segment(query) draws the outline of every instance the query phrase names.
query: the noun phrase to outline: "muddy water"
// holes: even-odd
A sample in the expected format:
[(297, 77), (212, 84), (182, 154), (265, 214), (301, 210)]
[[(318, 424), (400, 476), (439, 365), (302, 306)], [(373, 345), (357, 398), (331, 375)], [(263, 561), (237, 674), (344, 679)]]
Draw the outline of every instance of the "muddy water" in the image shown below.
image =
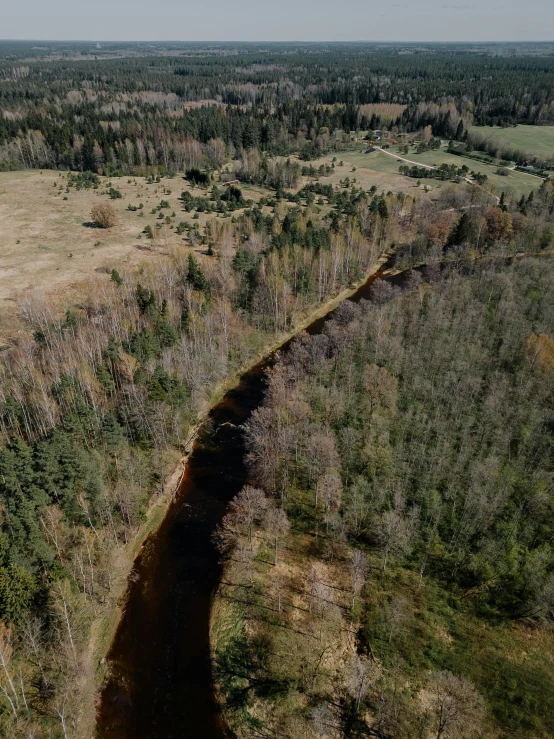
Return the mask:
[[(222, 572), (210, 537), (230, 501), (246, 481), (243, 439), (240, 426), (263, 400), (265, 371), (275, 361), (273, 353), (244, 374), (238, 383), (210, 413), (193, 446), (182, 483), (159, 529), (148, 538), (135, 562), (134, 575), (128, 586), (125, 611), (108, 656), (110, 678), (101, 693), (97, 717), (97, 739), (220, 739), (231, 736), (223, 724), (214, 699), (209, 654), (209, 614), (211, 597)], [(364, 284), (350, 299), (356, 301), (369, 296), (371, 283), (390, 265), (386, 265)], [(332, 312), (308, 326), (309, 334), (319, 333)], [(286, 352), (289, 341), (280, 350)]]

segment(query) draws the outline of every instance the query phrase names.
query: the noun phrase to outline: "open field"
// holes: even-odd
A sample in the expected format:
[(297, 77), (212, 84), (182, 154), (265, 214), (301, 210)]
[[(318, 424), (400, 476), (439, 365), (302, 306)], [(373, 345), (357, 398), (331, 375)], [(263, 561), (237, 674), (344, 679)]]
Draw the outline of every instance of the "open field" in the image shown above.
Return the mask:
[[(65, 191), (68, 173), (46, 171), (0, 172), (0, 338), (4, 341), (19, 330), (18, 307), (21, 301), (34, 295), (63, 300), (64, 304), (78, 298), (79, 288), (97, 274), (125, 267), (139, 267), (157, 256), (186, 246), (186, 235), (178, 235), (174, 228), (182, 221), (199, 225), (201, 231), (206, 222), (220, 216), (202, 213), (193, 221), (193, 213), (186, 213), (179, 198), (183, 189), (191, 189), (182, 177), (164, 178), (161, 183), (148, 184), (145, 178), (102, 178), (99, 190), (87, 189)], [(90, 222), (91, 207), (99, 202), (112, 204), (117, 213), (118, 225), (109, 229), (96, 228)], [(164, 199), (171, 206), (161, 212), (172, 219), (170, 225), (150, 211)], [(111, 200), (105, 191), (108, 182), (123, 194), (121, 199)], [(258, 200), (262, 191), (258, 188), (242, 187), (245, 197)], [(157, 237), (150, 241), (142, 232), (148, 223)], [(141, 211), (127, 211), (127, 205), (144, 205)], [(192, 189), (194, 195), (206, 194), (198, 189)], [(164, 223), (159, 230), (156, 223)]]
[[(111, 200), (99, 190), (72, 190), (65, 194), (66, 173), (26, 171), (0, 174), (0, 314), (3, 338), (17, 327), (17, 303), (35, 293), (50, 297), (63, 292), (67, 299), (67, 289), (92, 278), (96, 272), (126, 265), (138, 265), (172, 246), (183, 242), (168, 226), (164, 226), (160, 238), (155, 241), (137, 238), (147, 223), (153, 223), (156, 217), (149, 212), (162, 198), (169, 199), (174, 210), (178, 211), (177, 191), (170, 196), (164, 195), (165, 184), (147, 185), (144, 179), (136, 178), (131, 185), (125, 180), (113, 180), (112, 185), (123, 193), (122, 199)], [(91, 207), (97, 202), (110, 202), (117, 212), (119, 224), (109, 229), (94, 228), (89, 224)], [(126, 210), (127, 204), (144, 203), (144, 216)], [(179, 184), (166, 180), (167, 186), (181, 189)], [(61, 183), (65, 186), (61, 194), (58, 188)]]
[[(443, 163), (456, 164), (459, 168), (465, 164), (470, 170), (487, 174), (488, 180), (487, 186), (493, 185), (492, 190), (496, 193), (504, 191), (508, 194), (519, 198), (522, 194), (527, 195), (532, 191), (540, 187), (542, 180), (535, 176), (516, 171), (510, 171), (507, 176), (496, 175), (497, 166), (477, 161), (473, 159), (448, 153), (444, 148), (434, 151), (428, 151), (421, 154), (415, 153), (415, 148), (405, 155), (398, 152), (398, 146), (390, 147), (390, 152), (410, 160), (415, 163), (425, 165), (438, 166)], [(364, 159), (376, 169), (378, 168), (388, 172), (397, 171), (401, 163), (381, 151), (378, 150), (370, 154), (360, 154), (356, 156), (356, 162)], [(428, 179), (424, 182), (430, 186), (444, 184), (436, 180)]]
[[(402, 163), (380, 150), (376, 150), (370, 154), (360, 151), (352, 151), (342, 152), (337, 156), (347, 162), (357, 167), (356, 172), (353, 176), (361, 177), (364, 172), (372, 173), (374, 179), (380, 172), (382, 183), (381, 189), (396, 191), (401, 191), (411, 194), (418, 189), (416, 184), (417, 180), (399, 174), (399, 168)], [(430, 178), (423, 180), (419, 189), (423, 192), (425, 185), (431, 190), (436, 190), (450, 183), (437, 179)], [(415, 162), (419, 160), (410, 153), (405, 157)], [(389, 151), (398, 155), (397, 146)]]
[(486, 136), (495, 138), (518, 148), (530, 154), (545, 158), (554, 158), (554, 126), (544, 126), (516, 125), (518, 126), (506, 128), (487, 126), (475, 126), (474, 130), (478, 131)]
[[(180, 199), (181, 192), (187, 188), (195, 195), (207, 195), (206, 191), (191, 187), (181, 176), (163, 178), (161, 182), (149, 184), (144, 177), (101, 178), (99, 189), (66, 189), (68, 172), (46, 171), (0, 172), (0, 338), (3, 342), (17, 334), (20, 327), (19, 304), (34, 295), (62, 301), (64, 305), (77, 300), (84, 284), (116, 268), (138, 268), (154, 258), (178, 249), (187, 249), (188, 236), (174, 231), (181, 221), (199, 225), (201, 234), (206, 223), (222, 215), (212, 213), (186, 213)], [(378, 190), (414, 193), (415, 182), (398, 174), (397, 164), (392, 158), (380, 155), (382, 170), (367, 168), (363, 153), (346, 152), (337, 157), (345, 162), (321, 181), (338, 186), (341, 179), (356, 178), (356, 185), (368, 190), (374, 185)], [(90, 212), (93, 205), (100, 202), (111, 204), (117, 212), (118, 224), (111, 229), (100, 229), (91, 224)], [(264, 195), (273, 194), (260, 187), (240, 184), (245, 199), (257, 201)], [(151, 212), (164, 199), (170, 205), (162, 210), (163, 218)], [(110, 200), (107, 192), (111, 186), (122, 193), (121, 199)], [(148, 224), (157, 237), (149, 240), (142, 232)], [(138, 206), (141, 202), (144, 208), (135, 212), (127, 210), (128, 205)], [(312, 164), (331, 163), (331, 156)], [(297, 190), (310, 179), (301, 178)], [(352, 165), (358, 168), (352, 173)]]
[[(198, 224), (201, 234), (206, 223), (221, 215), (201, 213), (197, 217), (184, 211), (180, 196), (183, 189), (191, 189), (194, 195), (206, 195), (206, 190), (194, 189), (179, 175), (154, 184), (141, 177), (101, 178), (99, 189), (67, 189), (68, 172), (46, 171), (0, 172), (0, 339), (4, 342), (14, 336), (20, 328), (19, 304), (34, 294), (68, 303), (76, 301), (84, 284), (115, 268), (138, 268), (154, 258), (178, 249), (187, 249), (188, 235), (175, 233), (179, 223)], [(415, 180), (398, 174), (400, 162), (378, 150), (370, 154), (355, 149), (337, 152), (334, 171), (320, 180), (338, 187), (346, 178), (365, 190), (401, 192), (423, 196), (425, 187), (429, 188), (431, 196), (448, 183), (431, 178), (424, 180), (418, 188)], [(495, 167), (441, 152), (411, 153), (407, 154), (408, 159), (430, 165), (451, 162), (485, 172), (493, 186), (519, 196), (537, 188), (541, 180), (523, 173), (511, 172), (506, 178), (495, 174)], [(109, 202), (117, 212), (118, 224), (111, 229), (99, 229), (89, 222), (91, 207), (99, 202)], [(244, 197), (255, 201), (270, 193), (262, 188), (241, 184)], [(331, 163), (332, 157), (328, 155), (311, 163), (315, 167)], [(107, 194), (110, 186), (120, 191), (122, 198), (113, 200)], [(149, 240), (142, 231), (149, 224), (157, 237)], [(151, 213), (164, 200), (170, 205), (160, 212)], [(127, 206), (141, 204), (142, 210), (128, 211)], [(297, 190), (310, 179), (302, 178)], [(390, 151), (397, 154), (397, 146)]]
[[(356, 179), (356, 186), (369, 190), (372, 186), (376, 187), (378, 192), (384, 191), (401, 192), (412, 195), (417, 189), (416, 181), (402, 175), (398, 172), (400, 163), (387, 155), (377, 151), (371, 154), (366, 154), (361, 151), (350, 150), (336, 152), (335, 170), (330, 176), (321, 178), (321, 182), (337, 185), (347, 177), (351, 180)], [(424, 182), (430, 189), (439, 188), (447, 184), (442, 181), (430, 179)], [(331, 164), (332, 157), (327, 156), (309, 163), (316, 167), (322, 164)], [(356, 171), (352, 173), (352, 167), (356, 167)], [(338, 166), (342, 160), (344, 166)], [(420, 189), (423, 195), (423, 184)]]
[(415, 162), (437, 166), (443, 163), (455, 164), (459, 167), (465, 165), (471, 170), (485, 174), (488, 178), (487, 187), (493, 186), (494, 192), (499, 193), (505, 191), (508, 195), (512, 194), (518, 198), (522, 195), (526, 195), (540, 187), (542, 180), (535, 176), (521, 172), (511, 170), (507, 176), (497, 174), (498, 167), (466, 157), (449, 154), (443, 149), (436, 151), (430, 151), (419, 154), (411, 153), (407, 156)]

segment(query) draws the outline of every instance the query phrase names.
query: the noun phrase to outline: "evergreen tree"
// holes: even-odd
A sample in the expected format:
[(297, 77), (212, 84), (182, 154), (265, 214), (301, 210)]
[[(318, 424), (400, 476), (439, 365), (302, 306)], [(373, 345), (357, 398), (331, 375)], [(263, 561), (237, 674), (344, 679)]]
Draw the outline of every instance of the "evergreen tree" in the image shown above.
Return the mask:
[(208, 282), (198, 262), (193, 254), (191, 253), (188, 258), (188, 267), (186, 280), (194, 289), (203, 292), (207, 299), (210, 295), (210, 290)]
[(467, 213), (463, 213), (458, 222), (452, 230), (448, 238), (447, 244), (448, 246), (461, 245), (469, 240), (471, 233), (471, 222)]

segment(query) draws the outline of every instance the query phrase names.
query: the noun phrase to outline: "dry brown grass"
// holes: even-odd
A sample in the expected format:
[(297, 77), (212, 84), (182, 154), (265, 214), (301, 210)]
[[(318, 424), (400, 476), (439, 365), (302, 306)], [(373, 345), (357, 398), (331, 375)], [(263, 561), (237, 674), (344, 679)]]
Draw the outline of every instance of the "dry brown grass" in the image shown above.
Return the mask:
[(360, 106), (360, 110), (361, 114), (370, 117), (374, 114), (381, 117), (383, 122), (395, 120), (403, 113), (407, 106), (399, 104), (389, 103), (376, 103), (372, 104), (367, 104)]
[[(158, 232), (154, 225), (161, 222), (150, 211), (163, 199), (169, 202), (170, 208), (163, 211), (165, 215), (177, 213), (172, 226), (182, 221), (199, 224), (201, 231), (207, 221), (219, 216), (203, 213), (194, 221), (193, 214), (185, 212), (179, 199), (182, 191), (190, 188), (181, 176), (163, 179), (161, 183), (147, 185), (146, 178), (102, 178), (99, 190), (65, 190), (67, 173), (48, 171), (0, 172), (0, 343), (4, 345), (21, 331), (19, 305), (21, 301), (34, 295), (52, 299), (63, 308), (69, 303), (78, 300), (84, 285), (100, 273), (123, 268), (137, 268), (175, 249), (188, 249), (187, 240), (165, 224)], [(115, 208), (118, 224), (110, 229), (95, 228), (90, 215), (92, 206), (106, 202)], [(122, 199), (111, 200), (105, 193), (107, 181), (122, 193)], [(154, 241), (139, 235), (148, 223), (158, 235)], [(127, 204), (137, 205), (144, 204), (143, 216), (127, 210)], [(246, 196), (258, 200), (262, 191), (244, 188)], [(194, 195), (207, 194), (195, 188)], [(166, 188), (172, 191), (170, 195), (163, 193)]]
[[(164, 249), (166, 244), (163, 238), (156, 245), (136, 238), (150, 219), (125, 210), (128, 204), (143, 201), (146, 213), (162, 198), (160, 185), (147, 186), (144, 179), (137, 178), (136, 184), (129, 185), (126, 180), (114, 181), (114, 186), (123, 192), (123, 199), (114, 201), (94, 190), (86, 190), (65, 192), (66, 174), (44, 171), (0, 173), (0, 321), (2, 338), (6, 339), (19, 329), (18, 314), (18, 302), (34, 294), (51, 297), (62, 296), (66, 299), (76, 286), (90, 278), (99, 270), (139, 264)], [(90, 208), (101, 202), (113, 203), (118, 217), (118, 225), (108, 230), (90, 227)], [(166, 234), (168, 244), (181, 240), (170, 231)], [(177, 211), (177, 191), (170, 201)], [(65, 185), (61, 195), (53, 183)]]
[[(212, 656), (215, 660), (217, 650), (224, 651), (227, 640), (244, 629), (250, 639), (267, 638), (271, 641), (272, 664), (275, 674), (307, 680), (304, 690), (295, 691), (283, 705), (256, 696), (248, 711), (279, 736), (302, 736), (308, 739), (317, 739), (310, 722), (301, 716), (310, 715), (310, 702), (318, 695), (332, 695), (342, 685), (345, 666), (357, 652), (356, 635), (360, 625), (350, 620), (350, 576), (346, 549), (340, 557), (325, 561), (313, 555), (313, 538), (306, 534), (296, 534), (282, 550), (277, 567), (270, 563), (271, 555), (263, 538), (256, 537), (255, 548), (258, 553), (251, 576), (260, 589), (263, 604), (262, 613), (277, 618), (280, 591), (281, 609), (278, 619), (280, 626), (269, 626), (270, 619), (256, 617), (255, 608), (249, 616), (248, 595), (250, 589), (243, 564), (238, 556), (227, 562), (221, 584), (213, 604), (210, 623)], [(323, 608), (321, 613), (310, 594), (310, 583), (315, 574), (319, 583), (318, 592)], [(233, 726), (237, 737), (244, 739), (252, 736), (247, 726)], [(235, 718), (231, 710), (226, 717), (231, 721)], [(219, 693), (218, 697), (224, 704), (224, 697)]]
[[(192, 213), (184, 212), (179, 198), (183, 189), (190, 189), (182, 176), (163, 179), (161, 183), (147, 184), (146, 178), (101, 178), (101, 188), (66, 192), (67, 173), (48, 171), (0, 172), (0, 346), (5, 346), (23, 330), (18, 310), (22, 301), (36, 295), (52, 300), (61, 310), (78, 301), (88, 283), (113, 269), (137, 269), (166, 253), (188, 248), (186, 235), (179, 235), (165, 223), (159, 231), (154, 226), (161, 221), (150, 210), (166, 199), (171, 207), (163, 211), (165, 215), (177, 214), (172, 223), (175, 227), (180, 221), (198, 224), (201, 232), (208, 221), (222, 216), (203, 213), (195, 221)], [(357, 186), (369, 190), (373, 184), (380, 190), (413, 193), (415, 184), (407, 178), (387, 172), (379, 172), (360, 166), (352, 173), (352, 164), (345, 159), (344, 166), (336, 168), (331, 176), (322, 178), (322, 182), (336, 185), (345, 177), (356, 178)], [(90, 215), (93, 206), (101, 203), (111, 204), (116, 211), (117, 225), (109, 229), (95, 228)], [(260, 187), (241, 185), (245, 198), (257, 201), (263, 195), (272, 195)], [(122, 199), (110, 200), (105, 191), (108, 182), (122, 193)], [(143, 234), (138, 238), (148, 223), (157, 235), (155, 240), (150, 240)], [(127, 211), (127, 204), (137, 205), (143, 202), (143, 211)], [(326, 157), (312, 164), (331, 163), (331, 157)], [(192, 189), (194, 195), (207, 195), (206, 191)], [(310, 179), (302, 177), (297, 190)]]

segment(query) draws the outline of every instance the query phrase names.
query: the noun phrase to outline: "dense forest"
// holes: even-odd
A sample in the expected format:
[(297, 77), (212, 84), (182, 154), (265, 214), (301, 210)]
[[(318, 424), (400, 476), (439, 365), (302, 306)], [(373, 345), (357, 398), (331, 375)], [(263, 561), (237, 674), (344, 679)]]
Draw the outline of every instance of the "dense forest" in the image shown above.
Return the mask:
[[(215, 538), (227, 567), (215, 613), (214, 657), (219, 686), (229, 719), (240, 736), (326, 737), (353, 736), (400, 737), (483, 736), (550, 737), (554, 731), (551, 708), (554, 692), (551, 670), (554, 567), (552, 516), (552, 371), (554, 364), (552, 265), (548, 258), (507, 259), (500, 240), (489, 239), (486, 259), (466, 261), (479, 216), (463, 214), (441, 245), (447, 260), (439, 262), (428, 252), (426, 269), (403, 272), (402, 279), (374, 281), (370, 302), (343, 303), (318, 336), (300, 335), (269, 374), (265, 403), (248, 422), (245, 434), (252, 482), (239, 493)], [(533, 205), (534, 216), (552, 219), (552, 195)]]
[(462, 140), (472, 124), (545, 124), (554, 122), (554, 57), (550, 48), (522, 46), (504, 54), (502, 48), (450, 46), (316, 45), (301, 47), (244, 45), (238, 48), (162, 47), (113, 49), (111, 54), (102, 51), (92, 60), (93, 49), (54, 50), (40, 57), (30, 45), (4, 44), (0, 48), (0, 168), (45, 167), (139, 174), (154, 167), (177, 172), (194, 165), (220, 166), (222, 153), (256, 149), (272, 154), (287, 155), (294, 151), (321, 152), (333, 146), (336, 132), (364, 131), (389, 126), (409, 133), (431, 125), (434, 135)]

